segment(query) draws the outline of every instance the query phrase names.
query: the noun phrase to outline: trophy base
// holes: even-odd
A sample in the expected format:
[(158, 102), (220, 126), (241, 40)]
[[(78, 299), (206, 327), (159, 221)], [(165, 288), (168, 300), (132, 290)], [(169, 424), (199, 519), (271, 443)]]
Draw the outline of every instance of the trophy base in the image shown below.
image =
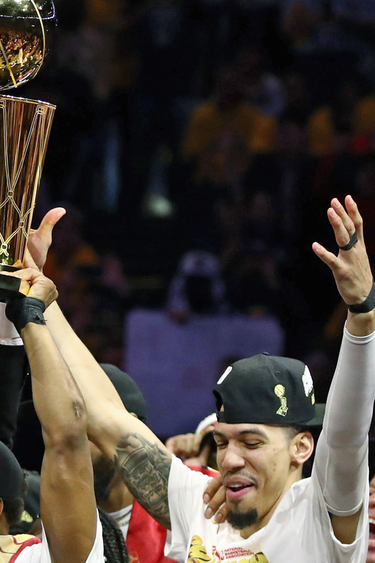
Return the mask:
[[(23, 294), (19, 292), (20, 287), (21, 283), (21, 279), (17, 277), (5, 276), (0, 276), (0, 302), (6, 302), (10, 299), (16, 296), (23, 297)], [(2, 268), (3, 271), (9, 271), (11, 270), (5, 270), (5, 268)], [(12, 269), (11, 271), (17, 270), (16, 269)]]
[(1, 263), (0, 264), (0, 272), (3, 271), (13, 272), (18, 270), (19, 268), (9, 265)]

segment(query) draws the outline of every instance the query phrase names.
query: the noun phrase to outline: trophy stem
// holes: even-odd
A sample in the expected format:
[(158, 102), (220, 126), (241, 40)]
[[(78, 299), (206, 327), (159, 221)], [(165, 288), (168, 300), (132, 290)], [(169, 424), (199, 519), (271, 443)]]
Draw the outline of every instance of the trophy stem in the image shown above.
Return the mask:
[(44, 102), (8, 96), (0, 96), (0, 271), (14, 271), (22, 264), (29, 234), (47, 148), (55, 107), (54, 105)]

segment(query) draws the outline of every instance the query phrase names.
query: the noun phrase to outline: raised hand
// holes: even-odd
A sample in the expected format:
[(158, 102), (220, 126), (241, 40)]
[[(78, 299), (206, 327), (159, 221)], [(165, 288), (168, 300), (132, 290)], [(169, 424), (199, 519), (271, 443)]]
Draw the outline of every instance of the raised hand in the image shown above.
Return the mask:
[(29, 236), (27, 250), (24, 260), (25, 267), (36, 268), (42, 270), (44, 266), (49, 248), (52, 242), (52, 231), (57, 222), (65, 215), (66, 211), (64, 208), (53, 208), (44, 216), (38, 229), (31, 229)]
[[(327, 212), (329, 222), (332, 226), (339, 249), (337, 256), (329, 251), (315, 241), (312, 246), (314, 252), (331, 270), (334, 276), (339, 293), (347, 305), (353, 305), (363, 303), (369, 295), (373, 285), (373, 278), (365, 246), (363, 232), (363, 221), (356, 204), (352, 197), (348, 195), (345, 199), (345, 208), (335, 197), (331, 202), (331, 206)], [(349, 249), (344, 249), (351, 241), (355, 244)], [(353, 240), (353, 235), (357, 233), (358, 241)]]

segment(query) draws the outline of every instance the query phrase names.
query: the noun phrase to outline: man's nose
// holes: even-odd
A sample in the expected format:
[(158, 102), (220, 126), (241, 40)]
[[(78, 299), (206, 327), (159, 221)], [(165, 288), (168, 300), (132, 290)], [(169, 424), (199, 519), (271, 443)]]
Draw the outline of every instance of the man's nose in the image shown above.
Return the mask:
[(234, 446), (229, 445), (226, 449), (222, 462), (223, 468), (227, 470), (227, 471), (231, 471), (237, 469), (245, 467), (245, 460), (242, 455), (240, 451)]

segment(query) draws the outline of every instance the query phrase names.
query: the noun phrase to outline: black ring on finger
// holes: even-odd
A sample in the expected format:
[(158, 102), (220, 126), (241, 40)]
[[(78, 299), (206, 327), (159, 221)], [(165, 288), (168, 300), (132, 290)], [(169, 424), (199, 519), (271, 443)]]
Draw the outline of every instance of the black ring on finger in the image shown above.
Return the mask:
[(339, 246), (339, 249), (342, 250), (347, 251), (354, 247), (355, 245), (358, 241), (358, 235), (356, 231), (355, 231), (350, 240), (348, 244), (344, 246)]

